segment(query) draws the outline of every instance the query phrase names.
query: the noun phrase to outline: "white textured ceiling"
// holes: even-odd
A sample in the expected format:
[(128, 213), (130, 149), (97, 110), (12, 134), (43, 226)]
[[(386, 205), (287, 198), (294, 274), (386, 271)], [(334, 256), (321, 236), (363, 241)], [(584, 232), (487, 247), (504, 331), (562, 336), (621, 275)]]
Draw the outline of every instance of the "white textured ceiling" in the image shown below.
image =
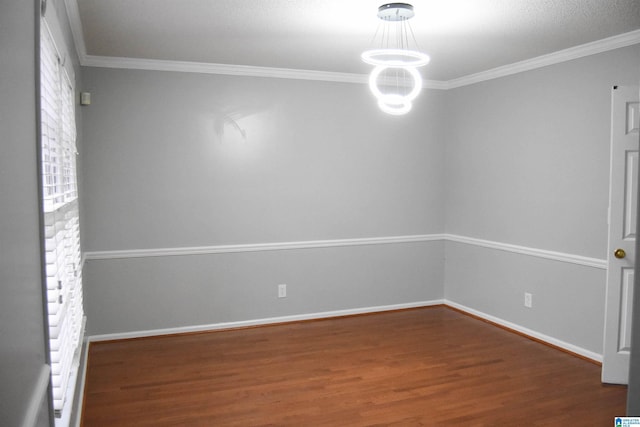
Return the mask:
[[(86, 55), (281, 68), (330, 72), (366, 74), (372, 68), (360, 61), (360, 53), (369, 46), (378, 25), (377, 9), (384, 1), (362, 0), (77, 0)], [(416, 15), (410, 22), (421, 50), (431, 55), (431, 63), (420, 71), (429, 80), (447, 81), (640, 29), (640, 0), (417, 0), (413, 2)]]

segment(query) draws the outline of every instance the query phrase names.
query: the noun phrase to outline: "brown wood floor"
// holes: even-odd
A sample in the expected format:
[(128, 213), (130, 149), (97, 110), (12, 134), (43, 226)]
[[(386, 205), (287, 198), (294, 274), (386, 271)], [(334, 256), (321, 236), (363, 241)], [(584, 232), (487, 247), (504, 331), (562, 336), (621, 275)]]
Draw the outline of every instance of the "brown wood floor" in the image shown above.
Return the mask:
[(614, 416), (625, 414), (626, 387), (601, 385), (599, 366), (445, 307), (426, 308), (237, 330), (94, 343), (90, 345), (84, 400), (83, 426), (350, 426), (378, 425), (475, 426), (612, 426)]

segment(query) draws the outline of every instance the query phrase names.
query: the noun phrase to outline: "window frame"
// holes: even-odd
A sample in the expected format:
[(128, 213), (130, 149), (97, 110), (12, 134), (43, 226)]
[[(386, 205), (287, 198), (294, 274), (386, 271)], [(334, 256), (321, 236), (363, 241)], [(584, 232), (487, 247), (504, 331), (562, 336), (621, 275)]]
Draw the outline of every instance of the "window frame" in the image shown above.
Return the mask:
[(65, 66), (67, 55), (61, 52), (58, 46), (65, 48), (63, 39), (55, 36), (56, 22), (47, 23), (47, 16), (43, 16), (40, 22), (39, 59), (39, 170), (43, 243), (42, 248), (44, 293), (48, 342), (49, 362), (51, 366), (51, 400), (56, 418), (69, 417), (73, 400), (84, 332), (85, 319), (83, 305), (82, 276), (82, 254), (80, 242), (80, 228), (78, 190), (75, 107), (76, 103), (74, 76)]

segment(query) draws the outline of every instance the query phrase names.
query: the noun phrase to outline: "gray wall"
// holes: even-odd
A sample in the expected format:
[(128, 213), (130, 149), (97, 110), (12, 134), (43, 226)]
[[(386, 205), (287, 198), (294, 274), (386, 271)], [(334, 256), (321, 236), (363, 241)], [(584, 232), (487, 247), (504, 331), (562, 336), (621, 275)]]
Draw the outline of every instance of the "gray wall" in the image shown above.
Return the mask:
[[(46, 362), (40, 255), (37, 160), (36, 155), (37, 138), (36, 119), (36, 40), (37, 28), (35, 1), (2, 1), (0, 5), (0, 142), (2, 151), (0, 158), (0, 289), (0, 367), (0, 424), (19, 427), (30, 414), (29, 405), (40, 400), (36, 382)], [(48, 401), (44, 398), (39, 406), (38, 425), (49, 425)]]
[[(446, 262), (446, 299), (547, 336), (598, 354), (602, 354), (604, 323), (606, 270), (514, 253), (447, 241), (445, 254)], [(529, 309), (523, 306), (525, 291), (533, 294), (533, 308)]]
[[(138, 331), (250, 320), (433, 300), (442, 298), (443, 269), (442, 262), (443, 242), (418, 243), (258, 252), (249, 253), (101, 260), (88, 261), (87, 275), (86, 307), (91, 321), (91, 334)], [(280, 282), (288, 284), (287, 299), (277, 299), (277, 287)]]
[[(379, 113), (364, 86), (329, 83), (135, 71), (83, 69), (87, 76), (83, 89), (93, 91), (93, 105), (87, 109), (87, 145), (79, 147), (83, 155), (82, 177), (84, 246), (91, 251), (140, 249), (440, 233), (449, 233), (605, 259), (609, 132), (609, 91), (612, 84), (638, 84), (640, 48), (636, 46), (445, 92), (426, 90), (410, 116), (396, 119)], [(425, 242), (399, 244), (174, 257), (89, 260), (84, 268), (90, 333), (125, 332), (446, 298), (596, 352), (601, 352), (604, 287), (604, 271), (455, 243)], [(2, 132), (0, 241), (3, 247), (0, 262), (0, 362), (3, 366), (0, 393), (0, 417), (6, 425), (20, 425), (32, 400), (37, 377), (46, 360), (39, 254), (35, 110), (35, 2), (0, 2), (0, 121)], [(276, 283), (289, 283), (289, 297), (282, 301), (275, 298)], [(522, 292), (534, 292), (534, 310), (522, 308)], [(38, 425), (50, 423), (46, 399), (40, 406)], [(65, 21), (64, 37), (70, 39)]]
[[(446, 154), (446, 229), (448, 233), (528, 247), (602, 259), (607, 258), (611, 86), (639, 83), (640, 46), (637, 45), (449, 91), (447, 100), (449, 115)], [(602, 354), (604, 310), (605, 271), (597, 268), (562, 264), (557, 261), (531, 259), (526, 255), (507, 254), (497, 250), (447, 243), (445, 297), (467, 306)], [(526, 309), (523, 305), (524, 291), (533, 292), (534, 308)]]
[[(609, 170), (610, 89), (613, 84), (637, 84), (640, 49), (638, 45), (447, 91), (426, 90), (409, 116), (392, 118), (379, 112), (365, 86), (334, 83), (94, 68), (83, 69), (84, 89), (93, 92), (93, 105), (84, 111), (83, 183), (85, 187), (85, 249), (91, 252), (446, 233), (591, 258), (606, 259)], [(443, 298), (598, 354), (602, 352), (605, 270), (451, 242), (424, 242), (370, 247), (327, 248), (269, 252), (88, 260), (86, 266), (86, 297), (90, 334), (107, 334), (431, 300)], [(291, 297), (283, 301), (275, 299), (277, 283), (288, 283)], [(524, 291), (534, 294), (534, 308), (523, 308)]]
[[(391, 117), (379, 111), (365, 85), (161, 72), (83, 68), (84, 90), (92, 91), (92, 104), (83, 114), (85, 141), (82, 155), (85, 215), (85, 250), (104, 251), (379, 237), (439, 233), (444, 229), (442, 112), (443, 91), (426, 91), (416, 103), (413, 116)], [(443, 298), (443, 265), (441, 241), (389, 245), (311, 249), (245, 254), (204, 255), (153, 259), (89, 260), (85, 263), (86, 299), (90, 334), (112, 333), (432, 300)], [(285, 300), (276, 300), (276, 284), (288, 283), (290, 296)]]
[(442, 113), (436, 107), (444, 95), (440, 91), (427, 92), (418, 103), (415, 116), (392, 117), (379, 112), (365, 85), (130, 70), (84, 68), (84, 89), (92, 92), (92, 105), (85, 109), (86, 155), (82, 158), (85, 170), (86, 251), (155, 248), (405, 235), (439, 232), (443, 229), (442, 182), (444, 152), (439, 130)]

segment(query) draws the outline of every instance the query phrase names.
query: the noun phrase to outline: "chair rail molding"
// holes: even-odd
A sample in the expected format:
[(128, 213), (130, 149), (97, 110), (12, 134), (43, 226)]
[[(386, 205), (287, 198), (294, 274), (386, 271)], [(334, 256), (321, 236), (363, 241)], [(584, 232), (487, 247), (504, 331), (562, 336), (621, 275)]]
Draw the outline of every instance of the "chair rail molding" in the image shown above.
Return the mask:
[(475, 238), (464, 236), (447, 234), (446, 239), (447, 241), (460, 243), (488, 248), (498, 250), (552, 260), (601, 269), (607, 269), (607, 260), (560, 252), (517, 245)]
[(172, 248), (142, 249), (105, 251), (90, 251), (85, 253), (86, 260), (150, 257), (159, 256), (174, 256), (229, 253), (309, 249), (321, 248), (389, 244), (414, 243), (419, 242), (440, 241), (444, 239), (444, 234), (427, 234), (425, 235), (415, 235), (363, 238), (355, 238), (324, 240), (265, 243), (241, 244)]
[(163, 248), (114, 250), (98, 251), (86, 251), (83, 256), (83, 261), (117, 259), (157, 257), (179, 256), (232, 253), (291, 250), (388, 244), (402, 244), (440, 241), (461, 243), (514, 253), (601, 269), (607, 269), (607, 260), (560, 252), (457, 235), (451, 234), (423, 234), (421, 235), (412, 235), (360, 238), (283, 242), (243, 244)]

